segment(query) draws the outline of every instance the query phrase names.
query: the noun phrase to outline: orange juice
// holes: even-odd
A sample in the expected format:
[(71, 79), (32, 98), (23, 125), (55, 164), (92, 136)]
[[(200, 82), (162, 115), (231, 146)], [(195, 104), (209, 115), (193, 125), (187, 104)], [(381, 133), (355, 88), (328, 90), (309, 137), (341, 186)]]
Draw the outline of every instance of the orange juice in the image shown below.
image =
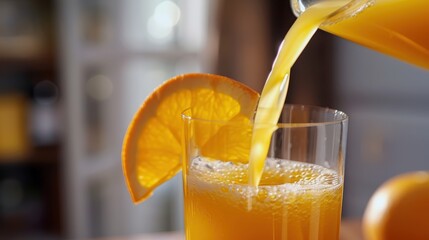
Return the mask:
[(252, 187), (247, 184), (247, 164), (241, 164), (200, 158), (193, 159), (184, 173), (186, 180), (184, 193), (185, 197), (185, 208), (186, 240), (236, 240), (240, 239), (253, 240), (274, 239), (293, 240), (316, 239), (334, 240), (339, 238), (339, 231), (341, 210), (343, 181), (335, 171), (313, 164), (285, 160), (267, 159), (265, 165), (264, 174), (258, 187)]
[(332, 24), (322, 25), (322, 29), (339, 36), (370, 48), (397, 58), (407, 62), (424, 68), (429, 69), (429, 0), (376, 0), (373, 4), (362, 11), (355, 16), (344, 19)]

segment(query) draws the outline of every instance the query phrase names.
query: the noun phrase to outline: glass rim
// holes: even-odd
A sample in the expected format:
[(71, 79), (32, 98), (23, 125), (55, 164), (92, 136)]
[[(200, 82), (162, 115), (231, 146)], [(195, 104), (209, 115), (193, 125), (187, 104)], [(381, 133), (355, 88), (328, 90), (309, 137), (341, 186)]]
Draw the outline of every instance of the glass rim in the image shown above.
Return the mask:
[[(324, 121), (304, 122), (303, 121), (297, 122), (284, 122), (280, 117), (280, 122), (276, 124), (258, 123), (256, 126), (262, 128), (276, 127), (277, 128), (293, 128), (312, 127), (332, 125), (340, 124), (348, 122), (349, 118), (347, 114), (342, 111), (327, 107), (323, 107), (314, 105), (294, 104), (285, 104), (281, 112), (288, 108), (295, 108), (308, 109), (307, 112), (324, 112), (330, 114), (334, 118), (328, 121)], [(188, 112), (193, 108), (190, 107), (181, 112), (181, 116), (183, 120), (203, 122), (219, 124), (232, 125), (236, 124), (243, 125), (242, 121), (220, 120), (212, 119), (208, 119), (193, 117)], [(249, 124), (255, 126), (253, 121)], [(268, 108), (262, 108), (265, 109), (270, 109)]]

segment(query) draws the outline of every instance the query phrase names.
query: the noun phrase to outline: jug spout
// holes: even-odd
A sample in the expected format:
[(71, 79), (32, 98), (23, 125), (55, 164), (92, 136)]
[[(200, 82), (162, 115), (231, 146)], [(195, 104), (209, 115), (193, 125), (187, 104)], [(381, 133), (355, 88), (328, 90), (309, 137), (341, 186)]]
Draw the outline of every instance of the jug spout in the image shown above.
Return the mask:
[(311, 6), (318, 4), (318, 3), (332, 1), (339, 2), (343, 2), (343, 6), (333, 13), (331, 15), (322, 25), (329, 25), (357, 15), (365, 9), (373, 4), (375, 0), (290, 0), (291, 5), (293, 12), (297, 17), (303, 13), (307, 9)]

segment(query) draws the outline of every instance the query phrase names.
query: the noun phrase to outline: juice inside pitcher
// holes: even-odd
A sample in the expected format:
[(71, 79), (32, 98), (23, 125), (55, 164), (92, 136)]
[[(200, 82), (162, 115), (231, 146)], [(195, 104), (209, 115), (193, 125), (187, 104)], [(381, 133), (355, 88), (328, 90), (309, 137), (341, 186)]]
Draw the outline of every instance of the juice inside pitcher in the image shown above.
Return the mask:
[(329, 20), (320, 28), (326, 31), (359, 44), (423, 68), (429, 69), (429, 0), (375, 0), (367, 2), (368, 6), (362, 11), (354, 16), (331, 22)]

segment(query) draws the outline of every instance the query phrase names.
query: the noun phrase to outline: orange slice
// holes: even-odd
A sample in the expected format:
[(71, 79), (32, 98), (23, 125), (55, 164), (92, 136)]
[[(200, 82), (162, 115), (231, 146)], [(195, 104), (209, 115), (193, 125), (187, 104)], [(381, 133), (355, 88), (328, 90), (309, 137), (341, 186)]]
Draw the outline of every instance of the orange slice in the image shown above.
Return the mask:
[[(181, 170), (183, 121), (181, 115), (184, 110), (192, 107), (192, 117), (211, 120), (228, 121), (236, 121), (244, 123), (249, 123), (253, 115), (259, 96), (257, 92), (240, 83), (225, 77), (209, 74), (194, 73), (181, 75), (168, 80), (156, 89), (143, 103), (130, 123), (124, 139), (122, 154), (122, 162), (125, 179), (133, 202), (138, 203), (150, 197), (155, 188), (168, 180)], [(241, 162), (246, 161), (251, 139), (251, 129), (249, 124), (242, 124), (243, 132), (239, 134), (225, 126), (212, 127), (207, 123), (202, 123), (196, 126), (199, 130), (196, 139), (197, 146), (201, 147), (202, 154), (208, 157)], [(219, 151), (218, 145), (225, 141), (237, 143), (233, 149), (226, 151)]]

